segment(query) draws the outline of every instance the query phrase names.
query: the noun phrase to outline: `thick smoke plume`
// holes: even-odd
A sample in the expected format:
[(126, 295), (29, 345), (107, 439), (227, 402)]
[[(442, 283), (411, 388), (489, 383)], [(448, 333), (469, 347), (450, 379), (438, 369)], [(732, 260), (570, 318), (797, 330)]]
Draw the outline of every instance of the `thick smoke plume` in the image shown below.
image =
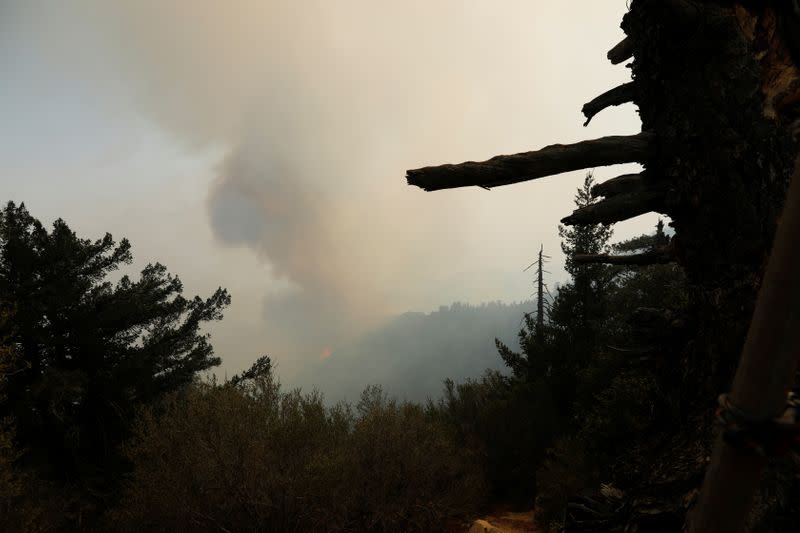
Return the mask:
[[(433, 303), (424, 293), (449, 279), (469, 278), (470, 265), (453, 263), (455, 257), (477, 262), (486, 257), (464, 253), (466, 236), (486, 235), (485, 256), (500, 248), (488, 238), (498, 230), (479, 223), (480, 214), (467, 210), (468, 191), (428, 196), (408, 190), (402, 178), (404, 169), (445, 160), (457, 161), (514, 149), (528, 149), (555, 140), (549, 123), (563, 116), (537, 111), (534, 85), (544, 92), (547, 80), (539, 81), (535, 67), (543, 61), (551, 74), (574, 65), (561, 65), (556, 56), (573, 54), (568, 41), (560, 43), (558, 54), (537, 31), (572, 22), (549, 2), (513, 1), (501, 2), (406, 0), (402, 2), (295, 0), (143, 0), (136, 2), (81, 1), (33, 3), (24, 9), (31, 24), (48, 43), (53, 58), (105, 84), (118, 99), (134, 102), (152, 121), (181, 139), (190, 150), (218, 149), (223, 155), (207, 200), (208, 219), (219, 243), (247, 246), (260, 255), (279, 288), (262, 297), (268, 350), (282, 357), (299, 356), (317, 359), (341, 340), (369, 328), (389, 314)], [(619, 17), (600, 2), (580, 2), (584, 20)], [(575, 106), (588, 92), (575, 87), (558, 87), (558, 99), (572, 90), (581, 95), (566, 104)], [(509, 227), (516, 220), (506, 207), (497, 209)]]

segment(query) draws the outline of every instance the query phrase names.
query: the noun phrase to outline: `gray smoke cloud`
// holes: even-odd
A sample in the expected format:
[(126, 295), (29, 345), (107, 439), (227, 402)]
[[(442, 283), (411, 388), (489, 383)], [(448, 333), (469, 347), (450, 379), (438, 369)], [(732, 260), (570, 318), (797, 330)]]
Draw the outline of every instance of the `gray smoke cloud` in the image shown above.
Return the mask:
[[(134, 11), (116, 9), (105, 19), (121, 22), (122, 52), (146, 82), (138, 88), (154, 116), (193, 142), (221, 142), (229, 148), (208, 198), (209, 219), (215, 235), (223, 244), (250, 246), (270, 266), (272, 275), (289, 283), (289, 289), (264, 296), (264, 322), (271, 349), (296, 355), (320, 353), (344, 338), (366, 330), (392, 311), (393, 296), (422, 257), (444, 262), (458, 238), (447, 239), (458, 204), (452, 200), (439, 211), (420, 209), (418, 198), (400, 196), (404, 166), (421, 158), (420, 145), (430, 150), (429, 142), (414, 146), (408, 140), (430, 136), (430, 123), (460, 125), (459, 108), (442, 106), (440, 98), (453, 87), (461, 87), (464, 94), (473, 80), (458, 76), (479, 50), (462, 50), (468, 32), (477, 29), (469, 11), (458, 9), (455, 3), (406, 2), (403, 6), (368, 2), (271, 2), (265, 2), (140, 4)], [(442, 228), (440, 243), (412, 238), (426, 228)], [(461, 37), (442, 41), (437, 29), (446, 19)], [(459, 141), (457, 133), (435, 141), (439, 150)]]
[[(189, 150), (218, 149), (223, 154), (207, 199), (208, 219), (216, 239), (225, 246), (247, 246), (261, 258), (280, 288), (263, 296), (265, 350), (278, 352), (278, 357), (315, 357), (340, 341), (369, 329), (387, 316), (431, 299), (424, 295), (470, 271), (468, 264), (452, 264), (454, 256), (466, 261), (486, 261), (499, 247), (496, 228), (488, 226), (467, 200), (475, 193), (412, 194), (402, 180), (405, 168), (468, 159), (565, 140), (554, 125), (564, 117), (554, 102), (541, 108), (532, 87), (574, 104), (597, 92), (576, 82), (592, 74), (578, 69), (575, 87), (547, 87), (551, 73), (575, 68), (573, 58), (586, 52), (568, 38), (556, 45), (548, 28), (573, 24), (573, 16), (554, 2), (518, 0), (500, 2), (407, 0), (400, 2), (302, 0), (172, 0), (44, 2), (33, 1), (22, 8), (15, 21), (45, 40), (52, 59), (102, 83), (120, 101), (133, 102), (161, 127), (173, 133)], [(610, 10), (607, 2), (579, 1), (582, 24), (609, 19), (607, 43), (613, 46), (623, 1)], [(496, 223), (516, 223), (524, 210), (548, 209), (548, 202), (491, 192), (507, 202), (494, 210)], [(483, 238), (485, 251), (464, 255), (468, 238)], [(554, 205), (551, 220), (567, 211)], [(542, 197), (555, 189), (540, 186)], [(557, 206), (570, 204), (569, 192)], [(573, 181), (561, 189), (571, 192)]]

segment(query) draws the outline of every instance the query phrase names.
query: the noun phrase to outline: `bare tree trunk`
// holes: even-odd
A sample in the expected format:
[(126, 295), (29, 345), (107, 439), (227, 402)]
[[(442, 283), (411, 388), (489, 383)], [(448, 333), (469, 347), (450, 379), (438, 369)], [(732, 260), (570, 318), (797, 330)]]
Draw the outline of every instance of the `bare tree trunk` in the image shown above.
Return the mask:
[[(658, 469), (643, 470), (640, 481), (660, 503), (664, 522), (684, 516), (706, 466), (714, 436), (713, 412), (717, 395), (729, 389), (750, 319), (798, 150), (795, 134), (799, 116), (788, 103), (800, 96), (800, 73), (792, 59), (785, 32), (791, 14), (755, 1), (750, 8), (735, 2), (634, 0), (622, 24), (633, 52), (632, 72), (643, 128), (654, 132), (659, 140), (658, 155), (647, 163), (647, 181), (667, 187), (663, 202), (675, 228), (673, 251), (691, 283), (692, 341), (686, 346), (672, 374), (662, 376), (665, 388), (676, 382), (683, 402), (684, 423), (656, 439), (671, 445), (656, 452), (622, 455), (616, 469), (629, 469), (648, 462), (660, 464)], [(768, 515), (776, 503), (763, 496), (750, 520), (753, 524)], [(643, 527), (654, 522), (654, 516), (633, 514), (628, 520)], [(620, 178), (620, 188), (641, 185)]]
[(541, 245), (538, 257), (537, 282), (537, 311), (536, 334), (539, 341), (542, 341), (544, 333), (544, 293), (543, 270), (543, 245)]

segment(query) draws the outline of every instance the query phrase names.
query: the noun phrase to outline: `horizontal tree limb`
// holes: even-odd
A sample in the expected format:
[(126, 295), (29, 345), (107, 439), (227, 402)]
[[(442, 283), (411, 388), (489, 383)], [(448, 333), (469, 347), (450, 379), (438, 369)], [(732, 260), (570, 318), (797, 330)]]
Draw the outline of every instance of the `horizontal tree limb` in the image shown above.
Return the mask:
[(642, 307), (638, 307), (633, 312), (631, 318), (638, 323), (667, 323), (671, 321), (673, 317), (673, 312), (669, 309), (664, 308)]
[(647, 355), (652, 353), (656, 351), (656, 348), (651, 346), (641, 347), (624, 348), (611, 345), (606, 345), (606, 348), (611, 351), (621, 354), (638, 356)]
[(608, 197), (645, 190), (646, 186), (644, 172), (641, 173), (621, 175), (598, 184), (594, 185), (591, 190), (592, 197)]
[(608, 59), (613, 65), (619, 64), (629, 59), (633, 56), (633, 42), (630, 37), (626, 37), (611, 49), (607, 54)]
[(623, 265), (641, 265), (664, 264), (676, 261), (669, 247), (661, 247), (656, 249), (638, 254), (622, 255), (598, 254), (574, 254), (573, 259), (576, 263), (587, 264), (597, 263)]
[(540, 150), (510, 155), (497, 156), (483, 162), (469, 162), (426, 167), (407, 171), (406, 176), (409, 185), (414, 185), (428, 191), (471, 186), (478, 186), (487, 188), (511, 184), (581, 169), (631, 162), (644, 162), (655, 153), (655, 135), (647, 131), (631, 136), (612, 136), (589, 140), (567, 145), (551, 145)]
[(628, 219), (652, 211), (658, 211), (663, 209), (664, 192), (660, 190), (645, 190), (647, 191), (635, 192), (613, 196), (574, 211), (570, 216), (565, 217), (561, 221), (564, 225), (587, 224), (608, 224)]
[(633, 101), (636, 95), (636, 91), (634, 82), (628, 82), (611, 89), (598, 96), (583, 106), (582, 112), (586, 118), (584, 126), (588, 125), (594, 116), (603, 110), (609, 107), (616, 106)]

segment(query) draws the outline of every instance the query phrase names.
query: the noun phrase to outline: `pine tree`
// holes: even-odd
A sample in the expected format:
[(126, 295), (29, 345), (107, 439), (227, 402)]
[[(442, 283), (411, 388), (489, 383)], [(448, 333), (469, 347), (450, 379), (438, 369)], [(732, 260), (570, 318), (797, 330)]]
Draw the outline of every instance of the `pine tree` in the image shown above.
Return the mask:
[[(500, 341), (495, 341), (501, 357), (516, 377), (530, 381), (546, 378), (563, 408), (569, 410), (573, 397), (576, 372), (594, 348), (598, 330), (606, 312), (607, 293), (609, 286), (608, 266), (600, 265), (583, 265), (574, 261), (574, 255), (580, 253), (598, 254), (607, 251), (612, 233), (611, 227), (599, 223), (566, 228), (559, 225), (559, 235), (564, 239), (560, 245), (565, 255), (566, 270), (572, 277), (572, 281), (560, 287), (551, 307), (550, 320), (546, 326), (543, 319), (543, 309), (539, 310), (536, 320), (530, 315), (525, 315), (525, 326), (518, 335), (521, 352), (516, 352)], [(594, 183), (592, 173), (587, 173), (583, 184), (577, 191), (574, 202), (577, 208), (585, 207), (595, 202), (590, 192)], [(538, 279), (543, 286), (541, 263), (539, 263)], [(543, 304), (542, 294), (539, 302)]]
[(537, 306), (536, 327), (535, 334), (538, 342), (541, 343), (544, 341), (544, 318), (545, 312), (544, 289), (544, 281), (543, 276), (544, 272), (543, 263), (543, 246), (542, 244), (538, 255), (537, 278)]
[[(559, 235), (562, 239), (561, 248), (565, 256), (565, 269), (573, 277), (571, 282), (559, 287), (559, 293), (553, 304), (554, 320), (563, 328), (569, 330), (575, 345), (575, 350), (584, 352), (594, 345), (598, 331), (602, 329), (602, 320), (606, 313), (606, 305), (608, 285), (610, 279), (608, 266), (600, 264), (583, 264), (576, 262), (574, 258), (576, 254), (598, 254), (607, 252), (613, 231), (611, 226), (602, 224), (584, 224), (567, 227), (559, 225)], [(583, 185), (578, 188), (575, 198), (575, 206), (579, 209), (593, 204), (595, 200), (590, 193), (595, 181), (591, 172), (586, 174)]]
[[(8, 420), (0, 417), (0, 527), (5, 523), (1, 514), (8, 513), (8, 507), (16, 496), (19, 489), (17, 480), (12, 469), (13, 462), (17, 459), (18, 453), (13, 442), (13, 428)], [(16, 360), (14, 349), (7, 339), (0, 338), (0, 406), (5, 399), (7, 380), (15, 374)], [(0, 305), (0, 324), (5, 323), (9, 312)]]
[[(571, 226), (558, 225), (559, 236), (563, 239), (560, 246), (565, 256), (565, 269), (572, 277), (574, 283), (579, 284), (584, 280), (591, 279), (597, 265), (587, 265), (576, 263), (573, 258), (577, 254), (599, 254), (607, 251), (609, 241), (613, 233), (612, 226), (604, 224), (584, 224)], [(587, 172), (582, 186), (578, 188), (575, 196), (574, 203), (577, 209), (583, 208), (595, 203), (596, 199), (592, 197), (591, 190), (594, 185), (593, 173)]]
[(220, 319), (231, 298), (221, 287), (208, 298), (184, 298), (182, 282), (157, 263), (146, 266), (135, 282), (126, 275), (113, 284), (107, 276), (132, 260), (129, 242), (124, 239), (117, 245), (109, 233), (97, 241), (78, 238), (63, 220), (57, 220), (49, 232), (21, 206), (9, 202), (0, 213), (0, 298), (15, 309), (0, 332), (16, 349), (19, 360), (16, 373), (7, 377), (7, 400), (0, 405), (0, 417), (13, 416), (20, 445), (27, 450), (26, 462), (40, 466), (43, 474), (88, 485), (102, 484), (120, 469), (117, 446), (124, 436), (137, 407), (191, 382), (198, 373), (219, 364), (207, 336), (199, 331), (204, 322)]

